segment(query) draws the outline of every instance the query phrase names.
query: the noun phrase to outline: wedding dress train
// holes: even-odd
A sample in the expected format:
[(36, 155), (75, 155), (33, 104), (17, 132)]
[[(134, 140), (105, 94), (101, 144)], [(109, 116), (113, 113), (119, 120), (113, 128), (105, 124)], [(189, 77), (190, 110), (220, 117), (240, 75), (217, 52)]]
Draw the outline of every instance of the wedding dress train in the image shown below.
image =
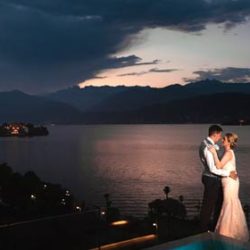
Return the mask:
[[(223, 195), (224, 195), (223, 199), (223, 203), (221, 211), (216, 227), (215, 232), (219, 234), (239, 240), (244, 241), (249, 241), (249, 234), (245, 216), (238, 194), (239, 194), (239, 179), (235, 180), (234, 179), (227, 177), (222, 178)], [(232, 149), (233, 157), (224, 167), (224, 169), (227, 169), (231, 171), (236, 170), (236, 166), (235, 157), (233, 150)]]

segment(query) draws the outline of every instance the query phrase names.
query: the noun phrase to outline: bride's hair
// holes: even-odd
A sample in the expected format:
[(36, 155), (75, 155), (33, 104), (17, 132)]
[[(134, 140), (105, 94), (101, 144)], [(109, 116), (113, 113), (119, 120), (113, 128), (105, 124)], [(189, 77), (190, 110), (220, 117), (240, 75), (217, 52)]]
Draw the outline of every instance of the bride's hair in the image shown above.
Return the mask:
[(230, 148), (233, 149), (237, 146), (238, 136), (237, 134), (233, 133), (226, 133), (225, 136), (230, 144)]

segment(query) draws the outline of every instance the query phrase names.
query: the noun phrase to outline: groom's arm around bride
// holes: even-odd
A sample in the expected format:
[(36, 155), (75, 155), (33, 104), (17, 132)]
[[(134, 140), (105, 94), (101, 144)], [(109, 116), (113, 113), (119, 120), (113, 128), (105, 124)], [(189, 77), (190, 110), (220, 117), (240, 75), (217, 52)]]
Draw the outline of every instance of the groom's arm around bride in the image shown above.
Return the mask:
[[(219, 147), (215, 144), (222, 138), (222, 131), (223, 131), (221, 127), (217, 125), (213, 125), (209, 127), (208, 136), (201, 144), (199, 150), (200, 159), (204, 168), (202, 176), (202, 182), (204, 186), (203, 202), (201, 210), (200, 219), (200, 228), (201, 232), (205, 232), (209, 230), (214, 230), (217, 221), (219, 216), (222, 204), (223, 198), (222, 188), (221, 181), (221, 177), (230, 177), (237, 180), (237, 173), (234, 171), (230, 171), (223, 169), (217, 169), (214, 160), (213, 154), (209, 150), (209, 146)], [(210, 224), (211, 217), (213, 217), (213, 222), (214, 223)]]

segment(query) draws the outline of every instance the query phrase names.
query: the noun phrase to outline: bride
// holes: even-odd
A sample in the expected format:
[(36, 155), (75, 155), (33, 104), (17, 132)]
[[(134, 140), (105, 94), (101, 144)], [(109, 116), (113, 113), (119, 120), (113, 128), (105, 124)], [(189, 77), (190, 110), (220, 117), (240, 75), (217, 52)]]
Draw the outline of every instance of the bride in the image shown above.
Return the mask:
[[(246, 220), (238, 194), (239, 192), (239, 179), (235, 180), (227, 177), (222, 177), (223, 197), (223, 204), (221, 209), (220, 216), (217, 223), (215, 231), (219, 234), (239, 240), (244, 241), (249, 241), (249, 235)], [(236, 169), (236, 163), (234, 151), (238, 138), (236, 134), (232, 133), (228, 133), (223, 137), (222, 141), (225, 152), (222, 159), (219, 161), (216, 150), (212, 145), (209, 149), (212, 153), (215, 161), (216, 167), (226, 169), (231, 171)]]

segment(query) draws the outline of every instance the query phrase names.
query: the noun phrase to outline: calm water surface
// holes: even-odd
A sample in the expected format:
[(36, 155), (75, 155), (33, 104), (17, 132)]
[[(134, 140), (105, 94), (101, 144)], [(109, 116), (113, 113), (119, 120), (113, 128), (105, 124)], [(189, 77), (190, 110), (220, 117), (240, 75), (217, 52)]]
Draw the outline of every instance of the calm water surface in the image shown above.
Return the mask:
[[(164, 197), (162, 190), (167, 184), (172, 188), (171, 196), (176, 197), (183, 194), (185, 198), (201, 197), (203, 189), (200, 179), (202, 168), (198, 156), (198, 148), (201, 141), (207, 134), (207, 125), (104, 125), (100, 126), (54, 126), (48, 127), (51, 134), (47, 137), (21, 138), (0, 138), (0, 162), (7, 162), (16, 171), (23, 173), (29, 170), (33, 170), (45, 181), (60, 183), (71, 190), (79, 199), (83, 199), (89, 204), (103, 204), (103, 193), (110, 193), (115, 205), (122, 207), (124, 211), (136, 212), (146, 211), (147, 203), (155, 199)], [(240, 138), (239, 146), (236, 152), (238, 170), (241, 182), (240, 196), (245, 202), (250, 202), (250, 173), (249, 169), (250, 155), (250, 127), (225, 126), (224, 131), (237, 132)]]

